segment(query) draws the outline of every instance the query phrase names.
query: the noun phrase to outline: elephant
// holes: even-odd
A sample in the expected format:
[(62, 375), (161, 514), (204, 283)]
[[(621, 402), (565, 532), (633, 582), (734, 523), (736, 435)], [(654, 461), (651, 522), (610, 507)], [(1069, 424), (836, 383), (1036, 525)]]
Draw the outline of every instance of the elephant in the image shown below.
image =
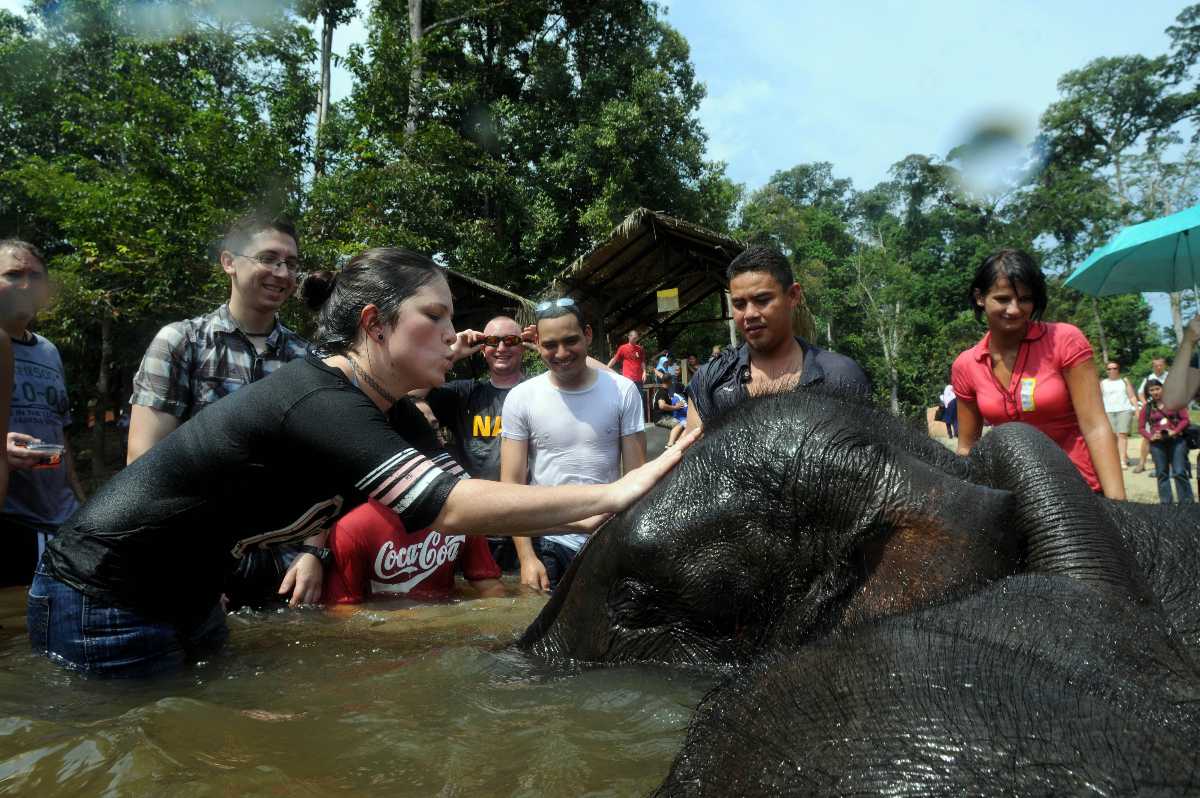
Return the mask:
[(1200, 674), (1193, 658), (1200, 640), (1200, 599), (1193, 588), (1200, 573), (1200, 512), (1190, 508), (1136, 507), (1093, 495), (1062, 451), (1036, 429), (1016, 422), (997, 427), (963, 458), (884, 411), (813, 389), (752, 400), (713, 423), (672, 474), (633, 507), (612, 519), (589, 541), (517, 646), (550, 661), (603, 665), (643, 663), (720, 671), (725, 678), (698, 707), (681, 752), (659, 794), (1042, 793), (1185, 791), (1199, 786)]

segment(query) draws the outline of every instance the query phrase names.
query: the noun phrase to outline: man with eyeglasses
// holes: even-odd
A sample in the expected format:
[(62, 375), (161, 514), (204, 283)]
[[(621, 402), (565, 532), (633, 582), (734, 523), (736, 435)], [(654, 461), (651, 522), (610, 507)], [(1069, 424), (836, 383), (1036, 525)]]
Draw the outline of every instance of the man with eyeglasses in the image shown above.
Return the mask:
[[(504, 403), (501, 451), (501, 481), (535, 485), (608, 484), (645, 462), (644, 416), (641, 395), (635, 383), (587, 357), (593, 331), (573, 299), (566, 297), (540, 303), (535, 308), (538, 353), (549, 370), (514, 387)], [(554, 588), (586, 540), (590, 525), (583, 524), (542, 537), (540, 548), (536, 552), (529, 537), (513, 538), (520, 563), (522, 585), (542, 591)]]
[(152, 340), (134, 377), (127, 460), (130, 464), (181, 424), (212, 403), (251, 382), (266, 376), (284, 363), (304, 355), (308, 342), (277, 321), (276, 312), (297, 289), (298, 245), (294, 227), (287, 221), (252, 215), (237, 220), (224, 239), (219, 263), (231, 281), (230, 301), (206, 315), (166, 325)]
[[(307, 341), (280, 323), (276, 312), (295, 291), (299, 266), (298, 239), (294, 226), (286, 220), (251, 213), (236, 220), (223, 240), (219, 261), (231, 284), (230, 300), (210, 313), (164, 326), (151, 342), (134, 377), (128, 440), (127, 463), (132, 463), (169, 434), (206, 407), (246, 385), (267, 376), (288, 361), (305, 356)], [(309, 587), (319, 596), (322, 569), (316, 557), (310, 554), (298, 558), (296, 564), (306, 567), (306, 576), (296, 588)], [(255, 561), (243, 558), (247, 567)]]
[(0, 240), (0, 291), (7, 295), (4, 302), (6, 311), (0, 325), (11, 339), (13, 354), (13, 378), (6, 445), (9, 482), (0, 517), (0, 532), (6, 544), (4, 557), (0, 557), (0, 586), (29, 585), (39, 557), (50, 535), (73, 514), (84, 497), (64, 431), (72, 424), (61, 356), (53, 343), (28, 329), (37, 311), (45, 306), (49, 298), (45, 258), (35, 246), (17, 239)]

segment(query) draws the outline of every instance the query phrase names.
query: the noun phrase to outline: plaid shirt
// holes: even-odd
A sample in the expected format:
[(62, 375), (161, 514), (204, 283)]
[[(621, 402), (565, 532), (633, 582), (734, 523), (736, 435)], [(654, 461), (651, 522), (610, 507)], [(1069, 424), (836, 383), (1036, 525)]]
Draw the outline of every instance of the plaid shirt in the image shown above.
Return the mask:
[(240, 330), (230, 314), (227, 304), (223, 304), (211, 314), (167, 325), (160, 330), (147, 349), (134, 380), (130, 404), (146, 406), (175, 416), (185, 421), (210, 404), (246, 385), (268, 375), (284, 363), (304, 356), (308, 345), (305, 340), (277, 321), (267, 339), (264, 353), (260, 355), (249, 338)]

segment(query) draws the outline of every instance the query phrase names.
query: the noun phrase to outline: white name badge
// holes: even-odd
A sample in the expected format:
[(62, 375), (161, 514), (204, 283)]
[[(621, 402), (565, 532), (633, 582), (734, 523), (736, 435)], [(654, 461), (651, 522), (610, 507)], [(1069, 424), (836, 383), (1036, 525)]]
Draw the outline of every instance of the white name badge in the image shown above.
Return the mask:
[(1036, 409), (1034, 396), (1036, 384), (1036, 378), (1032, 377), (1022, 377), (1020, 387), (1020, 394), (1021, 410), (1024, 412), (1031, 412)]

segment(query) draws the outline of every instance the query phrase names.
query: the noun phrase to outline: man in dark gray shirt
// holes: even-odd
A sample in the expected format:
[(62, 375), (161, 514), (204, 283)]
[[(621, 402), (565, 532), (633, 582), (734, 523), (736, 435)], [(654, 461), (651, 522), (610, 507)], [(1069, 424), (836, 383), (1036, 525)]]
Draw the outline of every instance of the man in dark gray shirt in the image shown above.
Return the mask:
[(819, 348), (793, 334), (792, 317), (802, 295), (789, 264), (781, 253), (764, 246), (751, 246), (732, 261), (727, 273), (734, 320), (745, 341), (741, 346), (725, 351), (701, 367), (688, 387), (689, 403), (687, 426), (690, 430), (714, 419), (750, 396), (821, 385), (846, 393), (868, 397), (871, 391), (870, 381), (856, 362), (845, 356)]

